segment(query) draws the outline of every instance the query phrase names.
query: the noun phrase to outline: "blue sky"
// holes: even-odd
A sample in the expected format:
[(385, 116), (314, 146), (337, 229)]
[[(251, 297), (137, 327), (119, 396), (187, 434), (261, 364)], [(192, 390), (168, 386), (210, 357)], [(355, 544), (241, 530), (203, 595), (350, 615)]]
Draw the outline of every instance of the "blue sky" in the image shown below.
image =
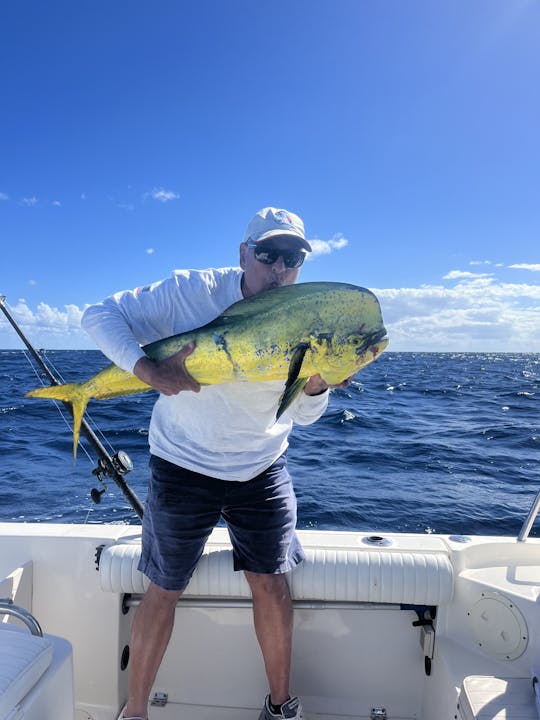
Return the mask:
[[(540, 2), (536, 0), (271, 0), (201, 0), (186, 2), (27, 1), (3, 4), (0, 28), (1, 109), (0, 116), (0, 291), (31, 340), (41, 348), (93, 348), (78, 326), (83, 307), (113, 292), (168, 276), (172, 269), (235, 265), (245, 227), (257, 209), (271, 204), (300, 213), (317, 251), (304, 268), (300, 280), (346, 281), (373, 289), (380, 299), (393, 350), (496, 351), (540, 351)], [(11, 328), (0, 317), (0, 348), (21, 347)]]

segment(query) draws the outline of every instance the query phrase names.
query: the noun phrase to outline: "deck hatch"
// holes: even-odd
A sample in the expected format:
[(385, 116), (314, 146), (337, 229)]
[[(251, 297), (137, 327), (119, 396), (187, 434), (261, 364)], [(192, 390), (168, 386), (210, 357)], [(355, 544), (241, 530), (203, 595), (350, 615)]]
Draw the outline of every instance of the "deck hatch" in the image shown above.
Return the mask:
[(501, 660), (513, 660), (521, 656), (526, 650), (528, 643), (528, 630), (526, 622), (520, 610), (509, 598), (498, 592), (485, 591), (481, 593), (481, 597), (470, 609), (467, 614), (470, 625), (476, 642), (483, 652)]

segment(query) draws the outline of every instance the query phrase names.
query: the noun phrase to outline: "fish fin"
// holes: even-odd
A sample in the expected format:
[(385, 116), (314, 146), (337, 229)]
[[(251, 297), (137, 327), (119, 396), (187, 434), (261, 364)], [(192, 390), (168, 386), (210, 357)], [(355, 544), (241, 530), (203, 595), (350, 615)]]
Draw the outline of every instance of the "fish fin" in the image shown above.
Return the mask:
[(73, 417), (73, 449), (74, 461), (76, 460), (77, 448), (80, 435), (80, 429), (83, 415), (90, 396), (85, 389), (85, 384), (77, 383), (68, 383), (63, 385), (54, 385), (35, 389), (27, 393), (24, 397), (34, 397), (51, 399), (60, 401), (71, 404)]
[(290, 362), (288, 376), (283, 394), (280, 400), (280, 404), (277, 411), (276, 418), (277, 420), (290, 405), (296, 397), (303, 389), (309, 378), (299, 377), (300, 372), (305, 355), (310, 346), (309, 343), (301, 343), (295, 349)]
[(276, 415), (276, 420), (280, 418), (280, 417), (304, 388), (309, 378), (299, 378), (286, 389), (283, 394)]

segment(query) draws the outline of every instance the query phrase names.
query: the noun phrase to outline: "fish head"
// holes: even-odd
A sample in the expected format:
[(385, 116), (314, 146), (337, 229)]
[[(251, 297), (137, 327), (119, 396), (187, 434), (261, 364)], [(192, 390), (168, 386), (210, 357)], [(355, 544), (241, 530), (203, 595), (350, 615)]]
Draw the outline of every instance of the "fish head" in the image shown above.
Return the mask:
[(354, 351), (356, 359), (356, 371), (361, 369), (373, 361), (385, 350), (389, 343), (389, 341), (385, 327), (381, 327), (366, 333), (360, 329), (358, 333), (351, 336), (350, 339), (354, 347)]
[(344, 380), (353, 376), (360, 370), (375, 360), (386, 348), (389, 342), (385, 327), (381, 327), (367, 332), (361, 327), (345, 335), (338, 335), (325, 339), (323, 349), (320, 336), (318, 340), (317, 357), (315, 361), (319, 373), (329, 385), (339, 384)]
[(328, 384), (335, 385), (354, 375), (361, 369), (376, 359), (388, 345), (388, 339), (378, 300), (371, 291), (353, 286), (342, 286), (331, 297), (331, 321), (326, 325), (331, 331), (318, 334), (313, 345), (317, 356), (314, 360), (320, 374)]

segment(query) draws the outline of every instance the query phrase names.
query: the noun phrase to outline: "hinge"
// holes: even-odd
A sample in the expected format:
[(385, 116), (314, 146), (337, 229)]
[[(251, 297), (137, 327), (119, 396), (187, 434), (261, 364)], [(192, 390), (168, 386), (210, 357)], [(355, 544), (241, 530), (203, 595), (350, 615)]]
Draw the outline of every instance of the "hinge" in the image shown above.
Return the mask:
[(163, 692), (156, 692), (153, 697), (150, 703), (151, 706), (163, 707), (167, 705), (168, 701), (168, 694)]

